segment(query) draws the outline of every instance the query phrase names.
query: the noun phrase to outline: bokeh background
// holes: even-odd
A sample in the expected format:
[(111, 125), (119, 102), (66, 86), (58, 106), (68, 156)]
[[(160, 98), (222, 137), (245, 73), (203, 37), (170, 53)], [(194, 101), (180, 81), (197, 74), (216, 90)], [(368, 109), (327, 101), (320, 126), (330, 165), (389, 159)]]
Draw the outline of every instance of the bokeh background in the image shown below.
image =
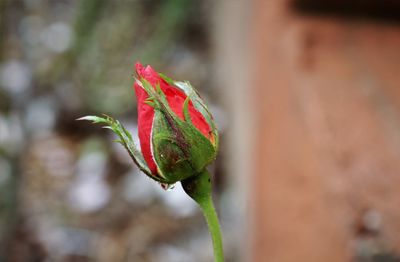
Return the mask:
[[(136, 102), (133, 90), (133, 69), (136, 61), (151, 65), (156, 69), (176, 79), (189, 80), (196, 86), (210, 106), (217, 120), (224, 148), (224, 134), (229, 124), (226, 111), (222, 106), (214, 78), (213, 41), (213, 1), (159, 0), (130, 0), (122, 1), (84, 0), (80, 1), (64, 0), (46, 1), (26, 0), (0, 0), (0, 239), (0, 261), (212, 261), (212, 248), (205, 222), (196, 205), (183, 191), (179, 184), (166, 192), (158, 185), (139, 172), (123, 148), (112, 141), (115, 137), (108, 131), (88, 123), (74, 121), (84, 115), (106, 113), (120, 120), (136, 136)], [(238, 261), (237, 225), (240, 220), (234, 205), (235, 198), (228, 197), (231, 190), (223, 162), (226, 149), (221, 149), (218, 160), (210, 169), (214, 175), (215, 199), (219, 212), (224, 219), (227, 255), (231, 261)]]
[(179, 184), (167, 191), (141, 174), (109, 131), (75, 119), (84, 115), (106, 113), (120, 120), (132, 133), (136, 135), (136, 104), (132, 88), (134, 63), (139, 60), (176, 79), (189, 80), (199, 91), (211, 107), (221, 134), (221, 149), (216, 162), (210, 168), (214, 182), (215, 201), (222, 223), (227, 261), (276, 262), (400, 262), (400, 2), (396, 0), (370, 0), (356, 1), (334, 0), (202, 0), (0, 0), (0, 261), (159, 261), (183, 262), (212, 261), (212, 248), (204, 220), (196, 206), (183, 192)]

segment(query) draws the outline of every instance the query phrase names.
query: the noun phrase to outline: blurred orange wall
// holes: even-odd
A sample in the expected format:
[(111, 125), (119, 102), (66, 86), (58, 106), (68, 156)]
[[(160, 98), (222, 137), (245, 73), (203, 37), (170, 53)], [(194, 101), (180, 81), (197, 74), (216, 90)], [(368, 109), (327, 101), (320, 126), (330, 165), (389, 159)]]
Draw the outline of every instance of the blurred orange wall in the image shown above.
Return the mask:
[(255, 117), (248, 136), (254, 137), (250, 160), (252, 175), (248, 190), (250, 243), (249, 260), (259, 262), (282, 262), (291, 261), (318, 262), (369, 261), (376, 258), (399, 259), (400, 249), (400, 54), (400, 23), (369, 19), (335, 16), (321, 16), (300, 14), (291, 8), (290, 1), (266, 0), (253, 0), (249, 13), (249, 54), (250, 62), (249, 83), (241, 92), (250, 92), (251, 115)]

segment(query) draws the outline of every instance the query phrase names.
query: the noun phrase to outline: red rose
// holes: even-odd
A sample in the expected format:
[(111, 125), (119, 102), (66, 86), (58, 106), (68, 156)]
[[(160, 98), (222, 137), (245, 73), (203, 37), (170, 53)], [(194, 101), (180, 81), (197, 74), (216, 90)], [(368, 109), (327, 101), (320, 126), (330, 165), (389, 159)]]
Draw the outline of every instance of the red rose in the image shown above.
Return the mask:
[(203, 101), (193, 87), (187, 82), (181, 82), (175, 81), (155, 71), (149, 66), (143, 67), (140, 63), (136, 63), (137, 78), (134, 83), (134, 87), (137, 98), (138, 112), (138, 130), (141, 148), (139, 149), (135, 144), (131, 134), (124, 128), (120, 122), (106, 115), (102, 117), (94, 116), (87, 116), (79, 119), (103, 124), (114, 132), (119, 138), (118, 142), (124, 146), (135, 163), (146, 175), (162, 184), (164, 188), (180, 181), (184, 190), (192, 199), (198, 203), (207, 221), (212, 237), (216, 262), (224, 262), (222, 238), (218, 222), (218, 218), (212, 203), (211, 178), (206, 168), (215, 158), (218, 148), (218, 134), (211, 114)]
[[(146, 103), (146, 100), (149, 96), (143, 87), (139, 79), (145, 79), (154, 87), (159, 84), (162, 91), (164, 93), (169, 105), (172, 110), (180, 119), (184, 120), (183, 110), (183, 106), (187, 96), (183, 91), (172, 85), (165, 80), (149, 65), (145, 67), (141, 64), (137, 62), (136, 67), (136, 72), (138, 76), (138, 80), (135, 81), (134, 87), (137, 98), (138, 124), (138, 134), (140, 141), (141, 149), (143, 156), (149, 167), (153, 175), (157, 175), (157, 164), (156, 164), (152, 154), (151, 141), (152, 128), (154, 119), (154, 108)], [(192, 102), (190, 101), (188, 106), (191, 119), (194, 126), (206, 137), (211, 140), (213, 136), (211, 128), (201, 113), (195, 109)]]
[(137, 97), (138, 125), (138, 133), (141, 149), (137, 148), (130, 133), (116, 120), (109, 117), (86, 116), (80, 119), (105, 124), (117, 134), (120, 139), (119, 141), (128, 151), (133, 160), (144, 173), (153, 179), (163, 184), (172, 184), (205, 172), (205, 167), (215, 159), (218, 147), (218, 134), (212, 116), (204, 102), (192, 86), (187, 82), (175, 81), (157, 72), (150, 66), (145, 67), (137, 62), (136, 67), (137, 77), (134, 84), (135, 93)]

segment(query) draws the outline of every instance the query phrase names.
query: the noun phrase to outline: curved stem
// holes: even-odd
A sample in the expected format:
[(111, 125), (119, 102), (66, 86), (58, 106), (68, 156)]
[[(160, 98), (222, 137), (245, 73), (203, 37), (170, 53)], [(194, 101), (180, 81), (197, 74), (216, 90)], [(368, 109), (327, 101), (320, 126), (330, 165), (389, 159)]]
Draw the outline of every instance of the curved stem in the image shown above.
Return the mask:
[(207, 222), (210, 233), (212, 238), (215, 261), (218, 262), (224, 262), (223, 251), (222, 236), (218, 219), (211, 197), (210, 196), (209, 200), (201, 203), (198, 202), (199, 205)]
[(194, 200), (198, 203), (207, 222), (210, 233), (212, 238), (214, 254), (214, 262), (224, 262), (223, 246), (222, 241), (222, 236), (218, 219), (212, 200), (211, 182), (209, 173), (205, 169), (205, 171), (198, 175), (189, 179), (182, 181), (182, 185), (186, 193)]

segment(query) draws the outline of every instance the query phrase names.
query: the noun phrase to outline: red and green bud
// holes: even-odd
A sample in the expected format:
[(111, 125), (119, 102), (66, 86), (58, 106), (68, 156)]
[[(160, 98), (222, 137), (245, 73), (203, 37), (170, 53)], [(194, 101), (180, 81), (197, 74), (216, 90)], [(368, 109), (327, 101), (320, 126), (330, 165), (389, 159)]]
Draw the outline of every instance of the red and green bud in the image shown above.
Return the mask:
[(170, 184), (198, 174), (215, 159), (217, 149), (218, 135), (211, 115), (203, 101), (189, 83), (176, 82), (156, 72), (149, 66), (144, 67), (138, 63), (136, 67), (137, 78), (134, 85), (138, 103), (138, 126), (140, 143), (143, 156), (150, 170), (152, 176), (156, 176)]
[(218, 148), (218, 134), (211, 114), (204, 102), (193, 87), (187, 82), (181, 82), (175, 81), (157, 72), (150, 66), (145, 67), (137, 62), (136, 69), (137, 76), (135, 80), (134, 87), (137, 99), (138, 123), (138, 133), (140, 144), (140, 150), (135, 144), (130, 133), (116, 120), (108, 116), (103, 117), (91, 116), (84, 117), (80, 119), (104, 124), (118, 135), (120, 143), (126, 148), (134, 161), (143, 172), (153, 179), (163, 184), (169, 185), (204, 172), (205, 168), (215, 159)]
[(192, 199), (198, 203), (207, 221), (212, 237), (216, 262), (224, 262), (222, 238), (217, 216), (212, 202), (211, 185), (211, 179), (206, 167), (215, 159), (218, 147), (218, 134), (211, 114), (203, 101), (193, 87), (187, 82), (177, 82), (155, 71), (149, 66), (143, 67), (139, 62), (136, 66), (137, 77), (133, 86), (137, 97), (138, 125), (138, 134), (140, 142), (140, 150), (136, 145), (131, 135), (122, 125), (119, 121), (105, 115), (104, 117), (88, 116), (79, 119), (103, 124), (116, 133), (119, 138), (118, 142), (124, 146), (137, 166), (148, 176), (166, 186), (181, 181), (183, 189)]

